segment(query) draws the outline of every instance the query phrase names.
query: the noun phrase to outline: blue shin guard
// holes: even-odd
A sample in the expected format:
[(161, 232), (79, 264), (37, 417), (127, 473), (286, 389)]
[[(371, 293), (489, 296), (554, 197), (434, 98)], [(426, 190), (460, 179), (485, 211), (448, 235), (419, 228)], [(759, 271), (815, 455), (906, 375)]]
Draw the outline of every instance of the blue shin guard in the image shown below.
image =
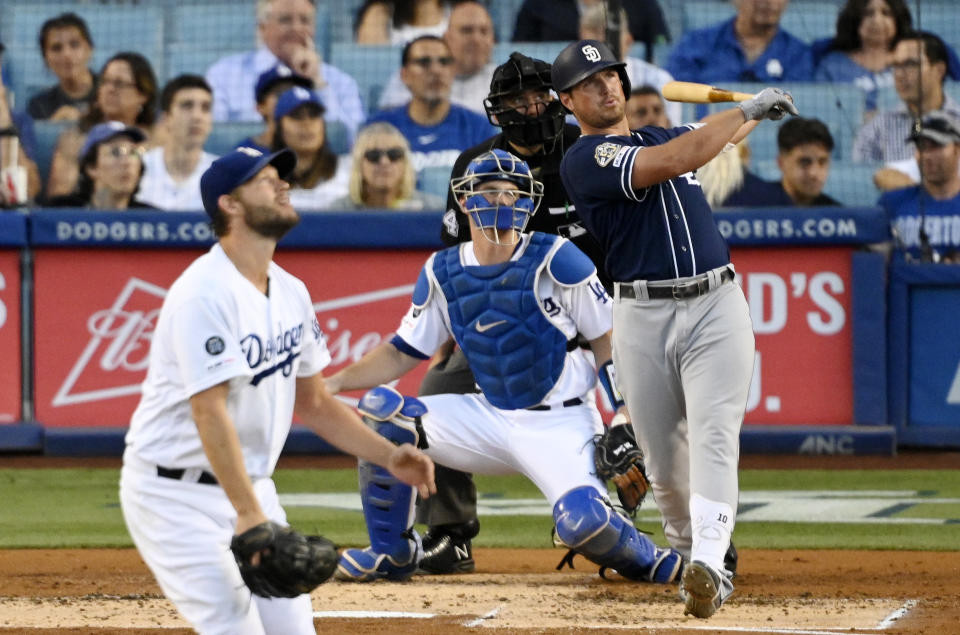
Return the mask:
[(568, 491), (555, 504), (554, 513), (557, 535), (565, 545), (595, 563), (615, 570), (622, 576), (632, 580), (662, 583), (670, 583), (677, 578), (682, 567), (682, 556), (672, 549), (660, 549), (650, 540), (605, 502), (597, 490), (589, 486), (581, 486)]
[[(422, 554), (420, 538), (413, 529), (415, 498), (414, 488), (399, 481), (383, 467), (360, 459), (359, 464), (359, 480), (362, 506), (371, 544), (367, 549), (347, 549), (342, 553), (337, 572), (338, 579), (356, 581), (370, 581), (378, 579), (402, 580), (408, 578), (415, 572)], [(367, 392), (358, 405), (365, 422), (381, 435), (397, 444), (406, 443), (417, 445), (420, 439), (419, 418), (427, 410), (420, 400), (403, 396), (392, 388), (380, 386)]]

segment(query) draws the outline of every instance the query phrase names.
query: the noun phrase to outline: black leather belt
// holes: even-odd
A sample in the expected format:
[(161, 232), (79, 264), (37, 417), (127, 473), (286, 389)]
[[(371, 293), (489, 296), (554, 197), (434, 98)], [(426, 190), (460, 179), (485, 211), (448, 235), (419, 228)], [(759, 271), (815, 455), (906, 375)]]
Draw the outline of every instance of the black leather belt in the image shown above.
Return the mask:
[[(649, 299), (674, 299), (679, 300), (699, 297), (710, 291), (710, 282), (708, 274), (702, 274), (689, 281), (671, 285), (660, 285), (646, 284)], [(638, 299), (633, 284), (629, 282), (617, 282), (620, 297), (627, 299)], [(729, 268), (725, 268), (720, 274), (721, 284), (734, 279), (734, 272)]]
[[(168, 468), (161, 466), (156, 467), (158, 477), (168, 478), (176, 480), (182, 480), (187, 470), (183, 469), (178, 469)], [(218, 481), (214, 475), (206, 471), (202, 471), (196, 482), (203, 484), (218, 485)]]
[[(569, 407), (581, 405), (583, 402), (582, 398), (577, 397), (575, 398), (569, 399), (562, 402), (562, 407)], [(527, 410), (536, 411), (544, 411), (553, 409), (548, 405), (538, 405), (536, 406), (528, 407)]]

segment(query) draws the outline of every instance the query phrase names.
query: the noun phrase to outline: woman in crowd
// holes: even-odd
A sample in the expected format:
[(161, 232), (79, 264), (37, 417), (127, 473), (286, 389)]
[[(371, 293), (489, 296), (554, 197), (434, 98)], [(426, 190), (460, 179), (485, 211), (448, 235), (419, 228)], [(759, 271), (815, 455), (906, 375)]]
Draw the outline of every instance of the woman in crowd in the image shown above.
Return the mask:
[(57, 84), (39, 93), (29, 100), (27, 111), (34, 120), (75, 121), (87, 112), (87, 107), (93, 96), (96, 78), (89, 66), (93, 51), (93, 42), (88, 28), (83, 19), (73, 13), (65, 13), (48, 20), (42, 25), (39, 35), (39, 45), (45, 64), (58, 78)]
[(876, 111), (878, 90), (893, 85), (893, 77), (889, 62), (891, 48), (899, 35), (910, 30), (912, 22), (911, 14), (904, 0), (848, 0), (838, 16), (835, 38), (824, 43), (825, 53), (819, 59), (815, 73), (815, 81), (843, 83), (853, 83), (864, 91), (867, 112)]
[(331, 202), (347, 194), (350, 170), (349, 157), (339, 157), (332, 151), (327, 138), (323, 116), (325, 109), (318, 93), (301, 87), (294, 87), (284, 92), (278, 97), (274, 112), (276, 126), (271, 148), (271, 152), (286, 148), (293, 150), (297, 158), (296, 167), (288, 179), (291, 185), (290, 200), (293, 207), (301, 211), (315, 211), (329, 208)]
[(402, 210), (443, 210), (445, 203), (441, 198), (415, 189), (416, 175), (410, 156), (410, 149), (407, 140), (391, 123), (377, 122), (368, 125), (359, 132), (352, 154), (352, 167), (349, 183), (349, 194), (332, 202), (330, 206), (333, 210), (385, 209)]
[(102, 67), (95, 96), (90, 104), (89, 112), (78, 121), (77, 125), (64, 131), (58, 139), (52, 160), (47, 185), (47, 196), (52, 197), (70, 193), (76, 184), (79, 173), (77, 160), (87, 133), (93, 126), (106, 121), (118, 121), (127, 126), (137, 126), (149, 138), (156, 115), (157, 82), (149, 62), (140, 54), (129, 52), (121, 52), (110, 58)]
[(141, 145), (147, 138), (139, 128), (126, 125), (118, 121), (110, 121), (94, 126), (88, 133), (79, 154), (79, 174), (75, 190), (70, 194), (51, 198), (46, 204), (53, 207), (84, 207), (94, 210), (124, 210), (130, 208), (149, 208), (152, 207), (134, 200), (143, 174), (142, 149)]
[(402, 45), (422, 35), (433, 35), (442, 37), (447, 27), (450, 10), (449, 2), (443, 0), (367, 0), (359, 10), (355, 31), (357, 44), (385, 44)]

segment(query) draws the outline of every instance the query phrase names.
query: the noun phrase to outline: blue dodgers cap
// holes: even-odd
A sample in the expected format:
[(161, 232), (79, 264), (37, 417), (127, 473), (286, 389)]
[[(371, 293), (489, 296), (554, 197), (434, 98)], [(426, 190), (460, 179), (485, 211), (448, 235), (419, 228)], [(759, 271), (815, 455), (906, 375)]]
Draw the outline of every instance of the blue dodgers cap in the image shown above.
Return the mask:
[(325, 107), (319, 95), (314, 91), (297, 86), (286, 91), (279, 96), (274, 111), (274, 119), (277, 120), (285, 116), (298, 107), (304, 104), (314, 104), (318, 106), (321, 114), (325, 113)]
[(292, 171), (296, 163), (296, 156), (290, 149), (284, 149), (272, 154), (265, 154), (255, 149), (241, 146), (214, 161), (201, 177), (200, 186), (202, 201), (208, 215), (213, 218), (219, 213), (218, 200), (221, 195), (228, 194), (246, 182), (268, 165), (273, 165), (277, 170), (281, 178), (287, 177)]
[(286, 65), (282, 63), (278, 63), (273, 67), (261, 74), (256, 82), (255, 91), (255, 98), (258, 103), (262, 102), (267, 92), (275, 85), (280, 82), (286, 81), (306, 89), (312, 89), (315, 83), (308, 77), (296, 73)]
[(136, 143), (142, 143), (146, 138), (145, 133), (136, 127), (128, 126), (118, 121), (110, 121), (94, 126), (88, 133), (79, 153), (81, 161), (95, 147), (101, 143), (108, 141), (118, 136), (127, 136)]

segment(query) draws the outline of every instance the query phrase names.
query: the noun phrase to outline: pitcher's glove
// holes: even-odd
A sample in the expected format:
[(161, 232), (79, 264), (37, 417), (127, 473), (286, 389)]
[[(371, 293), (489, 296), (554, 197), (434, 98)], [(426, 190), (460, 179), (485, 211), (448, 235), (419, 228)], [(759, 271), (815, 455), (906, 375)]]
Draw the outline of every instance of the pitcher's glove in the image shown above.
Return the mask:
[(626, 512), (632, 516), (643, 501), (650, 486), (645, 471), (642, 452), (637, 445), (633, 426), (628, 424), (612, 425), (601, 435), (594, 437), (595, 449), (594, 462), (597, 476), (604, 481), (612, 480), (616, 486), (620, 502)]
[[(338, 561), (337, 549), (333, 542), (320, 536), (307, 536), (268, 520), (233, 537), (230, 546), (244, 581), (252, 593), (264, 597), (277, 597), (292, 598), (311, 591), (330, 577), (336, 569)], [(252, 564), (256, 553), (260, 553), (258, 564)]]

